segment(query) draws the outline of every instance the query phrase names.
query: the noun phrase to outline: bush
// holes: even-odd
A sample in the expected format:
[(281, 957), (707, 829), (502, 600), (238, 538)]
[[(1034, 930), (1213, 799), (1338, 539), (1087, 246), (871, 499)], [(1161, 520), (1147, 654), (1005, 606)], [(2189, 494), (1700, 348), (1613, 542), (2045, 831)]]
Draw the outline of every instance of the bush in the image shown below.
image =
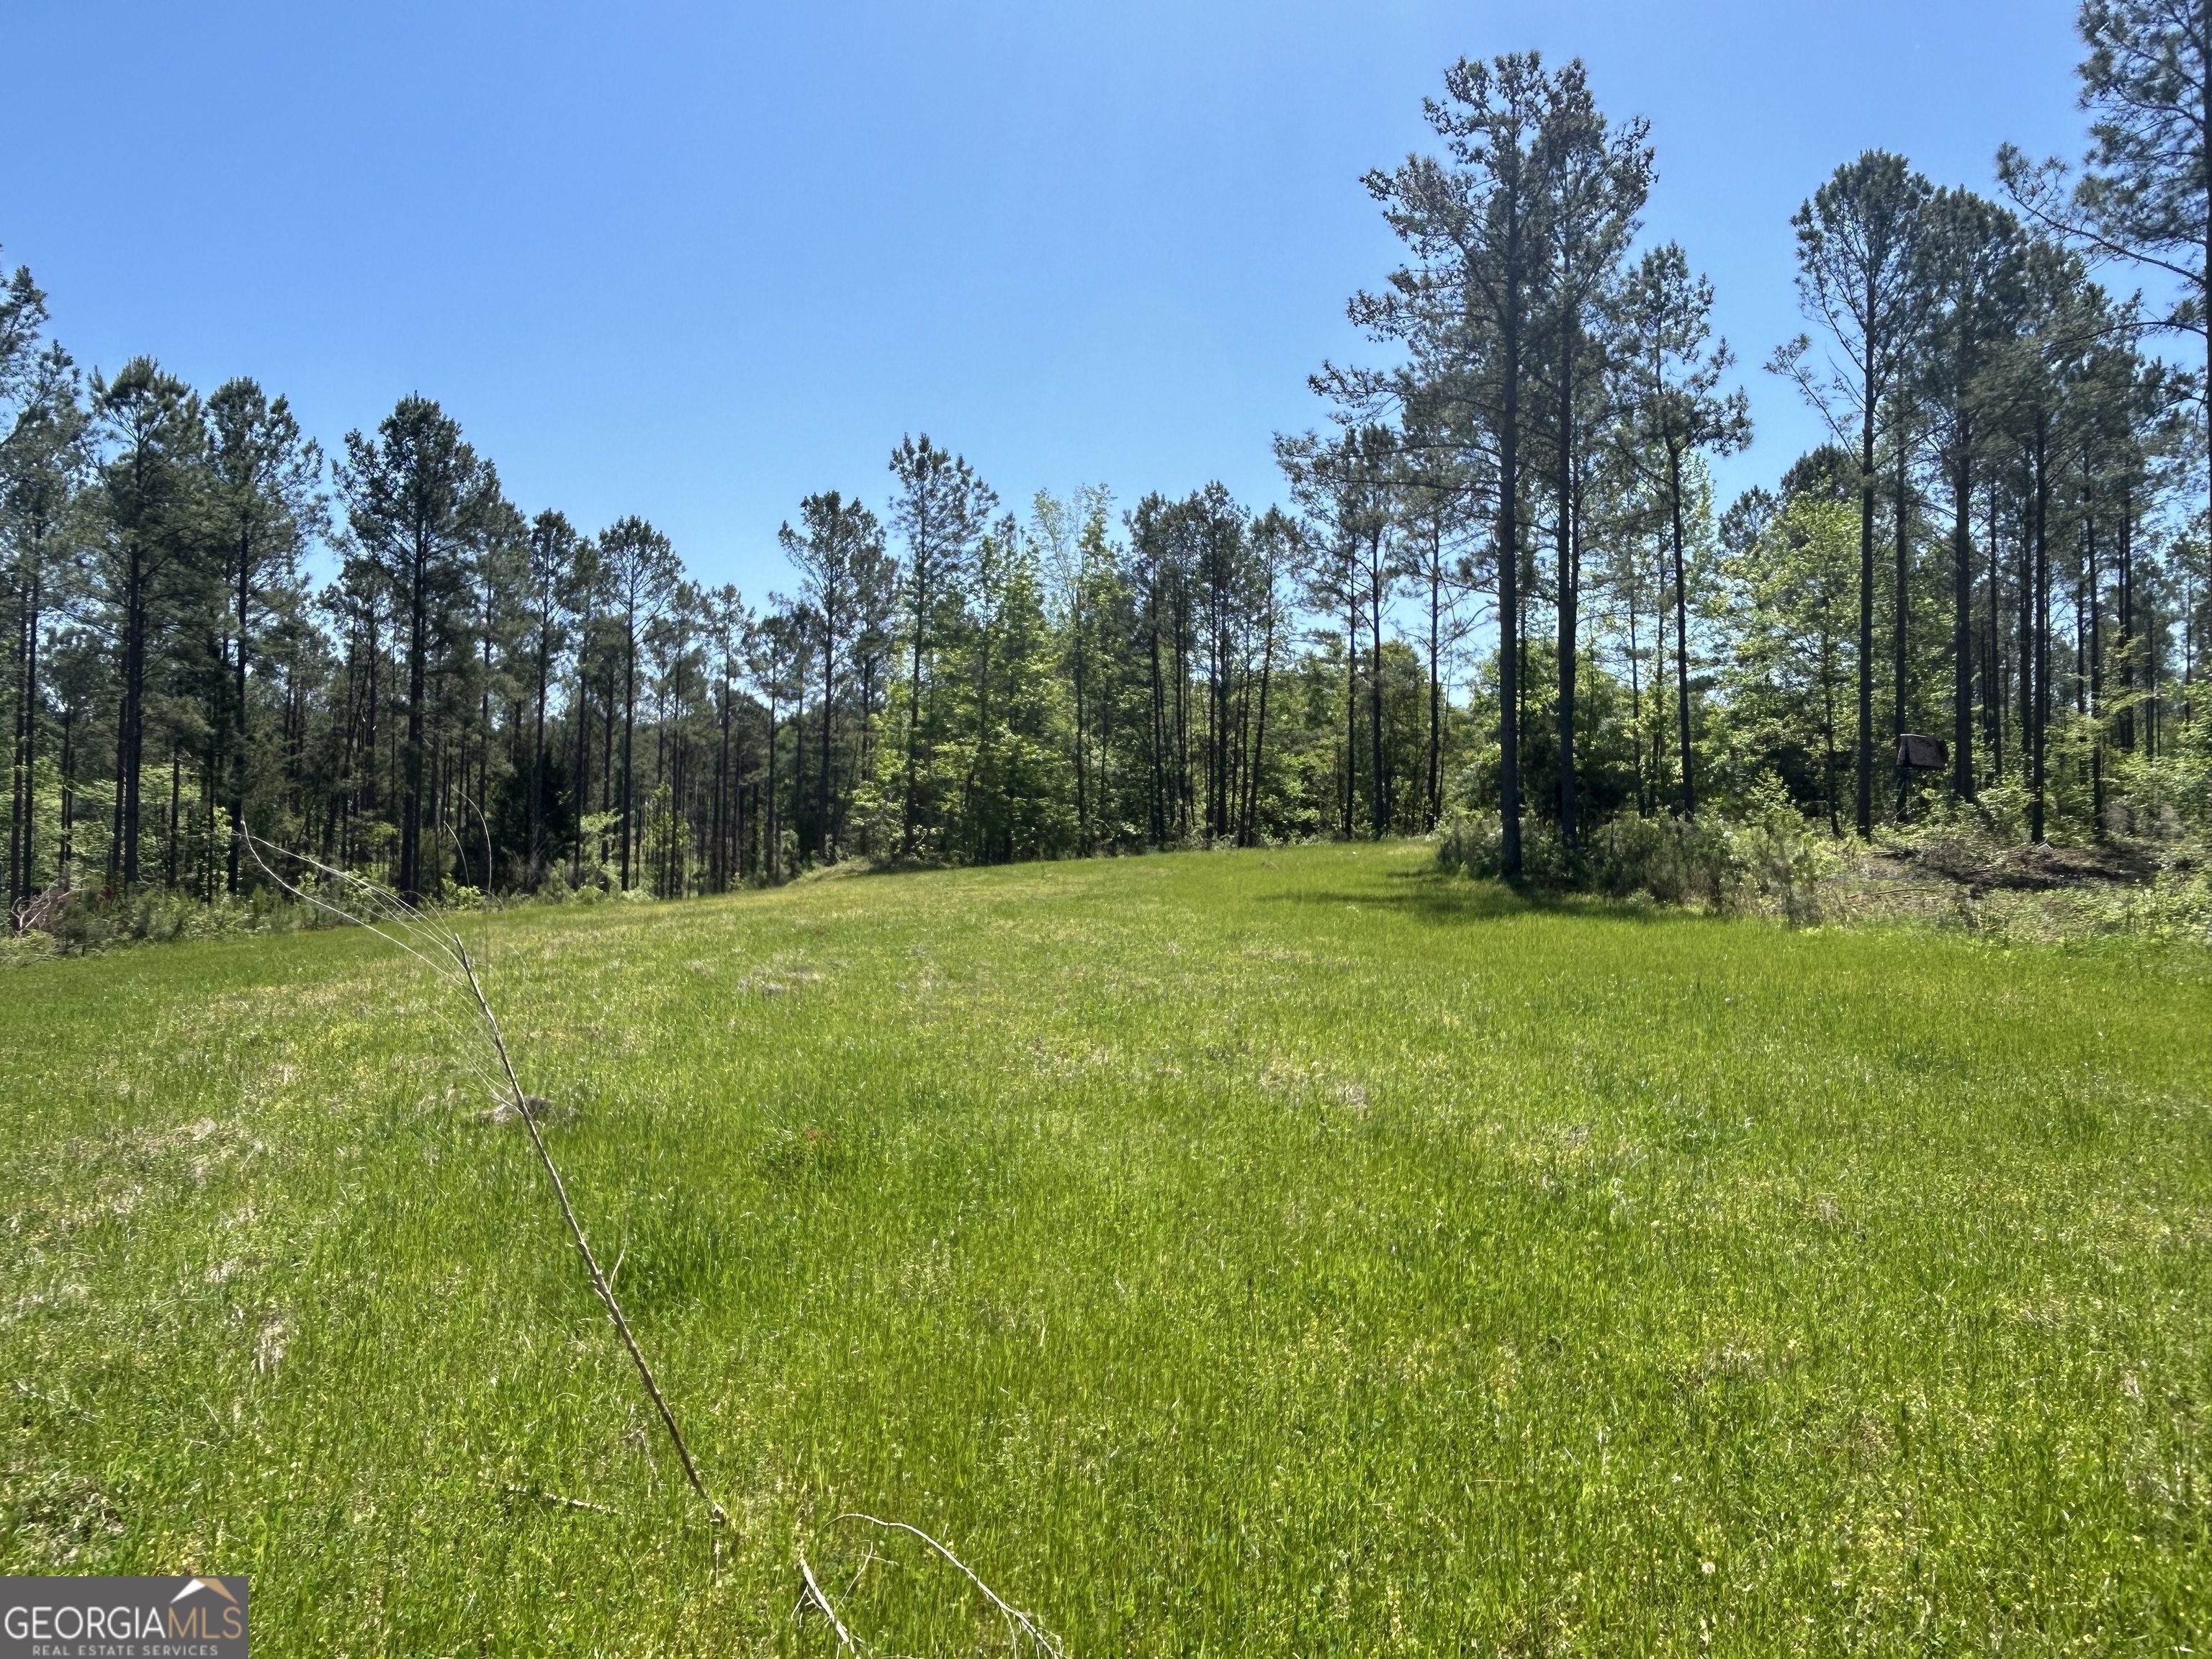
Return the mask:
[(62, 895), (25, 939), (43, 939), (43, 944), (20, 947), (8, 960), (29, 959), (40, 955), (79, 953), (132, 944), (234, 934), (289, 932), (325, 923), (313, 910), (264, 890), (238, 898), (221, 895), (208, 902), (179, 890), (149, 889), (118, 896), (86, 890)]
[[(1778, 781), (1756, 789), (1742, 819), (1619, 817), (1597, 826), (1577, 846), (1566, 847), (1552, 824), (1533, 820), (1523, 826), (1522, 882), (1537, 888), (1590, 891), (1620, 898), (1642, 893), (1662, 903), (1778, 914), (1799, 925), (1817, 921), (1822, 912), (1822, 886), (1838, 862), (1834, 844), (1804, 817)], [(1504, 872), (1502, 823), (1495, 811), (1452, 816), (1438, 832), (1437, 864), (1444, 871), (1480, 878), (1499, 878)]]
[(1456, 811), (1449, 813), (1437, 828), (1437, 865), (1443, 872), (1480, 878), (1497, 878), (1503, 872), (1501, 817), (1496, 811), (1472, 813)]
[(2109, 831), (2161, 840), (2178, 840), (2212, 834), (2212, 757), (2193, 746), (2168, 752), (2154, 759), (2124, 753), (2112, 755), (2112, 790), (2104, 827)]

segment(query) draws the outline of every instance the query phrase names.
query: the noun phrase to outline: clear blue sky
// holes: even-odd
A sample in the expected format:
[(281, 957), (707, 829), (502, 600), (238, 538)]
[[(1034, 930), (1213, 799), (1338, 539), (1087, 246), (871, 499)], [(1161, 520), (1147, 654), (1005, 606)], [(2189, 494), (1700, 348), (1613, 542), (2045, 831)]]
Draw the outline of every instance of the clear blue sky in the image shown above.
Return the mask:
[(2071, 0), (1730, 0), (1296, 3), (513, 4), (192, 5), (16, 0), (0, 35), (0, 246), (51, 290), (57, 333), (89, 366), (148, 351), (204, 388), (242, 372), (284, 393), (327, 447), (416, 389), (445, 403), (526, 509), (560, 506), (588, 531), (630, 511), (659, 523), (697, 574), (759, 591), (785, 580), (773, 533), (805, 492), (836, 487), (881, 504), (889, 449), (921, 429), (966, 454), (1009, 501), (1097, 479), (1128, 500), (1218, 477), (1255, 506), (1277, 495), (1269, 434), (1322, 418), (1304, 377), (1325, 356), (1358, 354), (1342, 303), (1393, 264), (1395, 247), (1358, 180), (1425, 140), (1419, 105), (1451, 58), (1527, 48), (1584, 59), (1603, 108), (1650, 118), (1662, 172), (1647, 222), (1713, 276), (1761, 434), (1724, 484), (1771, 478), (1818, 434), (1790, 391), (1757, 368), (1797, 326), (1789, 215), (1837, 162), (1875, 144), (1900, 149), (1937, 181), (1987, 186), (1998, 143), (2077, 154)]

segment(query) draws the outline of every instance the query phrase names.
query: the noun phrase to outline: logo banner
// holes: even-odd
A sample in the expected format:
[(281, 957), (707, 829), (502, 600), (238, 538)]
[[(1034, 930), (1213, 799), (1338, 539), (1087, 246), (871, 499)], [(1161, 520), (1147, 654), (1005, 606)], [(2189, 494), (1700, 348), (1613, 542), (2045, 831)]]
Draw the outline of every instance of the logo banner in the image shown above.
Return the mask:
[(0, 1659), (247, 1659), (247, 1577), (0, 1577)]

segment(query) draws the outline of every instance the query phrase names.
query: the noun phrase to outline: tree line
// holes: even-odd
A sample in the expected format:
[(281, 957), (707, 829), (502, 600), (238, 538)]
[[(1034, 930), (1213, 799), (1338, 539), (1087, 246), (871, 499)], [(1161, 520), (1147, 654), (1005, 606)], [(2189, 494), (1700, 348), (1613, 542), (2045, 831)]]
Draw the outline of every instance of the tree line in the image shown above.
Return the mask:
[[(2162, 337), (2207, 337), (2206, 35), (2201, 8), (2172, 0), (2094, 0), (2081, 13), (2093, 148), (2080, 173), (2002, 151), (1995, 196), (1934, 184), (1886, 151), (1841, 165), (1794, 217), (1805, 331), (1766, 362), (1819, 412), (1831, 440), (1723, 508), (1711, 463), (1749, 442), (1748, 404), (1689, 255), (1644, 233), (1656, 161), (1645, 124), (1606, 118), (1581, 67), (1520, 55), (1455, 64), (1425, 109), (1436, 144), (1365, 180), (1406, 257), (1349, 307), (1381, 361), (1321, 368), (1325, 427), (1276, 439), (1283, 501), (1240, 504), (1220, 484), (1120, 504), (1101, 486), (1008, 507), (963, 459), (921, 434), (893, 449), (876, 508), (836, 489), (806, 496), (777, 533), (793, 587), (754, 602), (690, 577), (666, 536), (637, 515), (587, 532), (553, 508), (526, 512), (437, 402), (412, 395), (328, 454), (251, 378), (198, 392), (146, 357), (88, 376), (47, 333), (46, 295), (21, 268), (0, 293), (0, 529), (11, 756), (7, 889), (17, 919), (157, 887), (212, 900), (258, 885), (243, 831), (430, 896), (455, 887), (714, 892), (852, 857), (972, 862), (1426, 831), (1451, 812), (1495, 812), (1506, 870), (1520, 871), (1532, 836), (1565, 858), (1620, 814), (1692, 816), (1784, 795), (1836, 832), (1864, 835), (1937, 794), (2011, 817), (2031, 838), (2200, 827), (2205, 807), (2198, 665), (2211, 616), (2204, 498), (2207, 379), (2154, 349)], [(2163, 272), (2168, 303), (2118, 293), (2100, 278), (2125, 261)], [(1897, 763), (1907, 732), (1947, 740), (1940, 774)]]

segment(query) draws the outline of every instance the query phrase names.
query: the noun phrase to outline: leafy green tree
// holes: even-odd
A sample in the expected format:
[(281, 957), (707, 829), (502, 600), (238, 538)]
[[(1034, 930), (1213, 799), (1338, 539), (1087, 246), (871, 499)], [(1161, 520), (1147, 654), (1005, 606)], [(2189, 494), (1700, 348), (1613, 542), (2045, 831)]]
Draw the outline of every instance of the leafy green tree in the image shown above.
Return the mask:
[(1781, 776), (1801, 802), (1818, 806), (1834, 834), (1842, 834), (1838, 771), (1850, 718), (1847, 661), (1856, 595), (1853, 506), (1843, 490), (1808, 483), (1735, 536), (1724, 536), (1723, 581), (1730, 649), (1723, 678), (1735, 738), (1752, 748), (1762, 768)]
[[(1365, 684), (1370, 716), (1370, 829), (1379, 837), (1387, 817), (1387, 766), (1382, 741), (1379, 672), (1382, 617), (1401, 574), (1395, 555), (1394, 478), (1395, 445), (1389, 429), (1371, 424), (1345, 432), (1327, 444), (1316, 436), (1278, 441), (1278, 455), (1312, 531), (1303, 539), (1307, 559), (1303, 576), (1309, 608), (1343, 621), (1343, 762), (1340, 794), (1341, 834), (1353, 836), (1359, 774), (1361, 690)], [(1362, 630), (1369, 641), (1367, 672), (1362, 675)]]
[(1248, 641), (1255, 639), (1258, 655), (1256, 694), (1250, 702), (1253, 711), (1249, 757), (1244, 766), (1245, 790), (1239, 810), (1239, 844), (1248, 846), (1258, 844), (1261, 800), (1269, 787), (1268, 708), (1279, 657), (1286, 646), (1289, 622), (1284, 587), (1304, 557), (1304, 532), (1296, 520), (1273, 506), (1251, 521), (1246, 540), (1250, 551), (1247, 605)]
[[(1475, 526), (1481, 492), (1480, 471), (1449, 446), (1436, 442), (1410, 414), (1401, 436), (1390, 486), (1401, 561), (1420, 608), (1426, 699), (1420, 821), (1424, 831), (1434, 830), (1443, 812), (1446, 731), (1444, 671), (1469, 629), (1461, 607), (1475, 582), (1472, 562), (1462, 548), (1467, 536)], [(1576, 538), (1569, 550), (1578, 575), (1581, 543), (1579, 517)], [(1565, 694), (1573, 696), (1570, 673)]]
[(528, 534), (525, 595), (528, 615), (527, 638), (532, 716), (524, 841), (526, 884), (534, 889), (544, 880), (550, 848), (549, 810), (556, 805), (557, 793), (547, 740), (547, 722), (551, 692), (562, 655), (569, 647), (581, 593), (580, 538), (564, 514), (549, 508), (532, 519)]
[(1188, 663), (1194, 650), (1190, 538), (1183, 532), (1184, 507), (1154, 491), (1142, 499), (1126, 519), (1129, 537), (1129, 580), (1137, 599), (1137, 624), (1133, 643), (1141, 653), (1146, 679), (1142, 747), (1146, 782), (1146, 814), (1148, 843), (1155, 848), (1180, 843), (1190, 835), (1194, 793), (1189, 775)]
[[(747, 642), (747, 669), (756, 692), (765, 708), (766, 733), (763, 750), (767, 770), (762, 811), (757, 821), (762, 840), (761, 869), (768, 881), (778, 881), (787, 866), (782, 848), (784, 823), (779, 807), (777, 783), (779, 743), (785, 708), (802, 698), (805, 678), (812, 651), (808, 617), (802, 607), (777, 603), (771, 595), (772, 609), (757, 620)], [(802, 709), (793, 718), (804, 717)]]
[(746, 670), (745, 655), (757, 624), (735, 586), (725, 585), (708, 592), (705, 599), (708, 659), (713, 678), (712, 706), (716, 756), (707, 811), (709, 886), (715, 892), (727, 891), (744, 873), (744, 830), (742, 781), (744, 756), (740, 681)]
[(957, 769), (957, 807), (946, 843), (969, 862), (998, 861), (1048, 855), (1065, 850), (1073, 841), (1071, 770), (1061, 731), (1061, 696), (1054, 672), (1059, 653), (1050, 636), (1036, 546), (1006, 514), (978, 539), (964, 615), (951, 639), (955, 662), (947, 737), (942, 753), (948, 781)]
[(1577, 833), (1575, 742), (1581, 580), (1582, 483), (1594, 434), (1601, 434), (1610, 413), (1604, 309), (1649, 192), (1655, 162), (1646, 123), (1638, 118), (1614, 133), (1595, 105), (1578, 62), (1560, 73), (1544, 116), (1536, 151), (1549, 201), (1540, 222), (1549, 270), (1540, 304), (1553, 452), (1554, 593), (1557, 629), (1556, 763), (1558, 823), (1562, 840), (1571, 845)]
[(2038, 238), (2029, 243), (2021, 265), (2022, 327), (1993, 368), (1989, 385), (1997, 428), (2013, 444), (2022, 469), (2027, 514), (2026, 569), (2021, 584), (2023, 752), (2029, 796), (2029, 835), (2038, 843), (2047, 838), (2049, 732), (2052, 707), (2051, 646), (2051, 549), (2054, 503), (2071, 451), (2083, 435), (2076, 391), (2088, 372), (2094, 345), (2113, 325), (2103, 293), (2087, 282), (2082, 261), (2054, 242)]
[(1539, 312), (1549, 270), (1544, 222), (1553, 206), (1542, 150), (1546, 118), (1580, 86), (1579, 64), (1554, 76), (1534, 54), (1514, 54), (1485, 64), (1462, 59), (1445, 72), (1445, 97), (1425, 100), (1424, 114), (1444, 146), (1444, 159), (1414, 155), (1392, 173), (1370, 173), (1366, 184), (1412, 257), (1381, 295), (1361, 295), (1352, 302), (1352, 317), (1378, 336), (1406, 345), (1414, 378), (1440, 388), (1433, 406), (1467, 449), (1485, 451), (1494, 459), (1500, 704), (1498, 783), (1504, 871), (1516, 877), (1522, 867), (1519, 673), (1527, 384), (1534, 362)]
[(1188, 496), (1178, 516), (1178, 532), (1187, 538), (1205, 690), (1203, 835), (1208, 845), (1233, 841), (1238, 833), (1238, 806), (1244, 761), (1249, 685), (1247, 639), (1254, 616), (1253, 563), (1246, 537), (1247, 514), (1218, 481)]

